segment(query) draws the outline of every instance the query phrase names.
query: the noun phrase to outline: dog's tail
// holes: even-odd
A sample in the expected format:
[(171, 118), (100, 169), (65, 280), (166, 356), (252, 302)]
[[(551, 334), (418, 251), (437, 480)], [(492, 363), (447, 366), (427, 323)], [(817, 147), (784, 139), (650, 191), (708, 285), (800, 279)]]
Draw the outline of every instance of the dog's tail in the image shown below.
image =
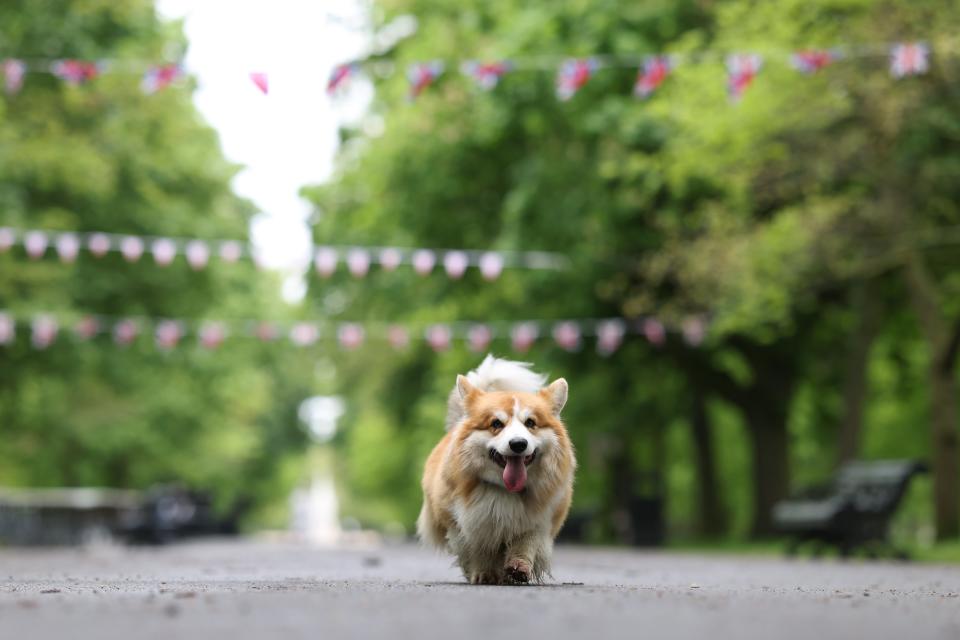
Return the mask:
[[(530, 370), (531, 364), (496, 358), (492, 354), (488, 354), (481, 364), (475, 369), (466, 375), (467, 380), (474, 386), (483, 391), (512, 391), (535, 392), (541, 389), (546, 381), (546, 376)], [(446, 429), (450, 429), (460, 421), (465, 415), (465, 406), (455, 385), (449, 396)]]

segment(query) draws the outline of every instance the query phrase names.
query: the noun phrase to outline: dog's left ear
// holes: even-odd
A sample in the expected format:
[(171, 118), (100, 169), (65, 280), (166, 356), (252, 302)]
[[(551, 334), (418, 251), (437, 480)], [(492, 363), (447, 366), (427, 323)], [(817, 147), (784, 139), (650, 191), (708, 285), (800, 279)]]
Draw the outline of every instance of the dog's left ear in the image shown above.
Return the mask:
[(478, 391), (476, 387), (471, 384), (466, 377), (458, 374), (456, 382), (456, 387), (462, 400), (466, 401), (470, 395)]
[(554, 414), (559, 415), (566, 403), (568, 395), (568, 384), (564, 378), (559, 378), (539, 392), (551, 403)]

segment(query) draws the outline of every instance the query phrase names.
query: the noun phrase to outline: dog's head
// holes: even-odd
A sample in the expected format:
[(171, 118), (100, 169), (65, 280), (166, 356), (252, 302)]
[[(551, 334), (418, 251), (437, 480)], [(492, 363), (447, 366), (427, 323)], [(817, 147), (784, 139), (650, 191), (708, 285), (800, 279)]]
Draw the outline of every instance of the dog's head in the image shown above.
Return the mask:
[(466, 415), (458, 427), (458, 455), (464, 468), (476, 474), (482, 480), (505, 487), (510, 492), (519, 493), (549, 476), (555, 476), (569, 445), (560, 413), (567, 400), (568, 384), (562, 377), (536, 393), (509, 391), (483, 391), (474, 386), (463, 376), (457, 376), (457, 391), (462, 399)]

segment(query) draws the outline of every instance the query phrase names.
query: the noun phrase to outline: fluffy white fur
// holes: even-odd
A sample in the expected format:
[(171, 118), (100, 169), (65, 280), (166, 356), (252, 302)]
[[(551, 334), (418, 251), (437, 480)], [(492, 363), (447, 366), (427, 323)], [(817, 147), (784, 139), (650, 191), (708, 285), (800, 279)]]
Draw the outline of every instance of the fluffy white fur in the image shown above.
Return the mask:
[[(532, 364), (497, 358), (489, 353), (479, 366), (465, 376), (470, 384), (482, 391), (517, 391), (535, 393), (545, 385), (548, 376), (531, 371)], [(450, 394), (448, 400), (448, 412), (445, 426), (448, 431), (464, 417), (465, 413), (462, 396), (455, 385)]]

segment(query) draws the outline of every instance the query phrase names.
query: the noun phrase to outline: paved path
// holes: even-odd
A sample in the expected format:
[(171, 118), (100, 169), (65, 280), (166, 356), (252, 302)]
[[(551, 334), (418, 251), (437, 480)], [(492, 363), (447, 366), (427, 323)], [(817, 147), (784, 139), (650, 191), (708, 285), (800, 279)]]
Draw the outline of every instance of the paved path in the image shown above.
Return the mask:
[(893, 639), (960, 638), (960, 568), (916, 565), (792, 562), (769, 559), (677, 555), (610, 550), (560, 549), (555, 558), (556, 583), (545, 587), (469, 587), (446, 559), (413, 547), (335, 550), (265, 542), (204, 542), (160, 549), (0, 550), (0, 640), (52, 638), (230, 638), (268, 638), (324, 640), (343, 637), (466, 640), (474, 638), (591, 638), (724, 638), (776, 640), (795, 638), (889, 638)]

